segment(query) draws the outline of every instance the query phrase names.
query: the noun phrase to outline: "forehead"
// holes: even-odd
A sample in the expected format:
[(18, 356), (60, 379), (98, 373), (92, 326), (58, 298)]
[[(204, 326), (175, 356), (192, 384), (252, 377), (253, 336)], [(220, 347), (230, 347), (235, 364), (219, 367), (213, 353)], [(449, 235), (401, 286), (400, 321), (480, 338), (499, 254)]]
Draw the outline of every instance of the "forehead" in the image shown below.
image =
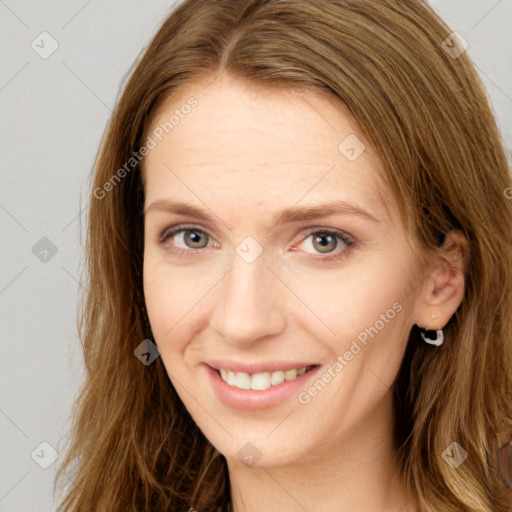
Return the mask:
[[(243, 199), (248, 208), (268, 204), (287, 206), (301, 201), (308, 202), (327, 197), (356, 202), (380, 217), (396, 215), (396, 206), (386, 188), (382, 165), (343, 103), (334, 96), (302, 89), (270, 90), (254, 86), (242, 80), (226, 76), (209, 83), (204, 81), (190, 84), (162, 105), (154, 117), (149, 133), (157, 143), (145, 158), (144, 169), (146, 176), (146, 204), (170, 194), (196, 202), (200, 198), (225, 207), (228, 196)], [(184, 108), (192, 97), (195, 102), (194, 108)]]

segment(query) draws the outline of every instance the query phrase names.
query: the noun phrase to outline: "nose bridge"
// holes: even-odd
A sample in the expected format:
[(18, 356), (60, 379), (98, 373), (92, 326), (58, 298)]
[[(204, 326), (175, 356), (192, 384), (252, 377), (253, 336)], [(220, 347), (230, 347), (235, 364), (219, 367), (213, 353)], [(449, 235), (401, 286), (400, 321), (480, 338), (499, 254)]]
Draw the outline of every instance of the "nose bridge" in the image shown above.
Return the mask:
[(255, 257), (254, 248), (245, 246), (242, 242), (233, 255), (231, 270), (221, 284), (220, 289), (220, 297), (211, 318), (211, 327), (221, 336), (235, 345), (245, 346), (262, 337), (277, 334), (284, 329), (286, 321), (284, 303), (286, 299), (281, 284), (272, 271), (266, 266), (270, 264), (270, 258), (263, 252)]

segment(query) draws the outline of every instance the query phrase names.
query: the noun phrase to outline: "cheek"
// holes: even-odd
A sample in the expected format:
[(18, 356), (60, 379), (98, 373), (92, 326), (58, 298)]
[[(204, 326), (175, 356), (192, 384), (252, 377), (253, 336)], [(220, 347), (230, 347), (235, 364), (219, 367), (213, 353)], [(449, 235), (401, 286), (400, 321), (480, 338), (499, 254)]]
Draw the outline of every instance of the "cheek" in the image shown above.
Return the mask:
[(180, 327), (179, 319), (182, 315), (180, 306), (187, 298), (184, 294), (187, 290), (175, 279), (171, 279), (171, 275), (165, 272), (165, 268), (161, 265), (153, 264), (149, 258), (144, 263), (143, 279), (144, 287), (144, 294), (148, 315), (155, 341), (160, 349), (169, 347), (171, 340), (179, 339), (176, 334)]
[(149, 256), (144, 261), (143, 280), (145, 301), (149, 319), (155, 340), (165, 362), (167, 353), (183, 353), (194, 339), (197, 332), (204, 328), (208, 319), (204, 309), (208, 301), (207, 292), (214, 286), (209, 276), (198, 278), (198, 269), (179, 267), (171, 267), (168, 263), (157, 257), (153, 259)]
[(406, 274), (400, 264), (389, 265), (375, 259), (345, 268), (339, 271), (326, 271), (294, 276), (290, 281), (290, 286), (301, 300), (293, 299), (297, 309), (294, 316), (301, 322), (308, 325), (308, 330), (312, 332), (316, 331), (319, 338), (330, 339), (337, 345), (340, 350), (361, 334), (360, 338), (364, 341), (365, 330), (375, 325), (379, 331), (391, 331), (391, 326), (403, 323), (405, 314), (402, 316)]

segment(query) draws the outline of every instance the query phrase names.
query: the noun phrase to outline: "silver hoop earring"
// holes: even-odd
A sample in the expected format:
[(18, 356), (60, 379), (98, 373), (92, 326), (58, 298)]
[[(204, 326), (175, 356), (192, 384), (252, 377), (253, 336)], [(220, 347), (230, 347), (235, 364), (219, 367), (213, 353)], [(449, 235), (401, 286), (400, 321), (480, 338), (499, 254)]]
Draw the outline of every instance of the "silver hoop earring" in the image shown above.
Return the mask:
[[(444, 340), (444, 334), (442, 329), (435, 331), (433, 330), (421, 329), (420, 332), (423, 341), (427, 343), (435, 346), (439, 346), (443, 344)], [(435, 338), (433, 337), (435, 334)]]

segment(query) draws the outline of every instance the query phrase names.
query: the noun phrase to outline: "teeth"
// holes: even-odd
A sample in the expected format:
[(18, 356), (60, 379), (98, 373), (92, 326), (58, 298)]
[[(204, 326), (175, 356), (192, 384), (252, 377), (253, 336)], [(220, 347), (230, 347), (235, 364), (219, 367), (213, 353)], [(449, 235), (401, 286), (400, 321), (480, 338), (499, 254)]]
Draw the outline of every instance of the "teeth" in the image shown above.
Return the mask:
[(276, 371), (272, 373), (271, 378), (271, 383), (272, 385), (276, 385), (280, 384), (285, 381), (284, 372), (282, 371)]
[(237, 372), (236, 377), (236, 387), (240, 388), (241, 389), (247, 390), (251, 389), (251, 378), (249, 374), (242, 372)]
[(293, 369), (285, 371), (264, 372), (253, 374), (252, 375), (244, 372), (236, 372), (226, 369), (220, 369), (220, 374), (223, 381), (232, 386), (245, 390), (258, 390), (263, 391), (286, 381), (291, 381), (304, 374), (308, 368), (303, 367), (298, 369)]
[(259, 373), (255, 374), (250, 377), (246, 374), (249, 378), (251, 383), (251, 389), (256, 390), (265, 390), (271, 387), (271, 376), (268, 372)]
[(284, 372), (284, 375), (285, 381), (290, 381), (296, 378), (297, 376), (297, 371), (296, 369), (292, 369)]

